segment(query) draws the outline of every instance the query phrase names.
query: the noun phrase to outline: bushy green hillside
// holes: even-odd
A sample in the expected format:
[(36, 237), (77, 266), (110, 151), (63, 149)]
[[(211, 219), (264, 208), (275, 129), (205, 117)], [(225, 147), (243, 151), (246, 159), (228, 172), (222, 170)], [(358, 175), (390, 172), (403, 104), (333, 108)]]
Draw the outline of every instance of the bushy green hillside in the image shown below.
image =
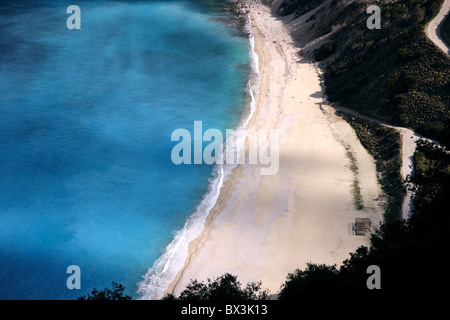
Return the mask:
[(322, 4), (325, 0), (293, 0), (289, 1), (283, 1), (278, 10), (279, 13), (283, 15), (288, 15), (294, 13), (296, 17), (303, 15), (303, 14), (308, 12), (313, 9)]

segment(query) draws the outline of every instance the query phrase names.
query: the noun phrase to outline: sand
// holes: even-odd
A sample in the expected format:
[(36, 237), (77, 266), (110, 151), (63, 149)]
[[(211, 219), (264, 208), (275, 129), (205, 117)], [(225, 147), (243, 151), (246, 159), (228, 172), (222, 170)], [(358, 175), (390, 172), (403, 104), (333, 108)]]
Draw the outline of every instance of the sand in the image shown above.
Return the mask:
[[(279, 156), (279, 172), (275, 175), (260, 175), (260, 165), (241, 164), (237, 166), (222, 186), (217, 203), (210, 213), (200, 236), (190, 243), (188, 257), (183, 267), (166, 291), (178, 295), (193, 278), (203, 282), (208, 278), (214, 278), (227, 272), (237, 275), (240, 283), (262, 281), (262, 286), (274, 294), (278, 292), (288, 273), (304, 268), (308, 262), (340, 265), (359, 246), (369, 244), (369, 235), (359, 236), (353, 234), (352, 225), (356, 217), (370, 218), (375, 228), (382, 220), (383, 208), (374, 200), (381, 192), (376, 176), (375, 162), (362, 146), (352, 128), (328, 106), (324, 104), (324, 96), (317, 66), (298, 56), (298, 49), (293, 42), (282, 20), (271, 16), (269, 7), (254, 3), (250, 13), (255, 41), (255, 51), (259, 58), (261, 80), (255, 113), (248, 125), (249, 129), (277, 129), (280, 135)], [(353, 199), (352, 186), (355, 177), (359, 181), (365, 209), (356, 210)], [(358, 168), (357, 175), (350, 168), (350, 162), (345, 145), (355, 158)]]

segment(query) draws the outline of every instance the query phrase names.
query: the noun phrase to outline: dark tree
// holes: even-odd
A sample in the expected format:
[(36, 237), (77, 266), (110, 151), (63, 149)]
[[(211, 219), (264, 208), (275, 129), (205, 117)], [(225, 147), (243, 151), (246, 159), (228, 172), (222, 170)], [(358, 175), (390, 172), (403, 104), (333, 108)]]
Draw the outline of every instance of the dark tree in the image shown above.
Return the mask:
[(167, 300), (264, 300), (268, 298), (268, 290), (261, 290), (261, 282), (256, 283), (252, 282), (247, 284), (245, 288), (241, 288), (241, 283), (237, 280), (237, 276), (227, 273), (213, 280), (208, 279), (207, 283), (199, 282), (196, 280), (192, 280), (190, 284), (188, 284), (185, 290), (181, 292), (180, 296), (178, 298), (171, 294), (167, 295), (162, 299)]
[(301, 270), (297, 269), (295, 272), (288, 274), (286, 282), (281, 286), (281, 290), (279, 294), (279, 300), (292, 300), (307, 296), (309, 297), (316, 296), (332, 295), (336, 292), (338, 277), (338, 271), (335, 265), (331, 266), (320, 264), (316, 264), (308, 263), (305, 270)]
[(132, 298), (131, 296), (127, 295), (124, 294), (125, 287), (121, 284), (115, 283), (117, 282), (112, 282), (112, 289), (106, 288), (104, 290), (100, 291), (94, 288), (91, 295), (78, 297), (78, 300), (131, 300)]

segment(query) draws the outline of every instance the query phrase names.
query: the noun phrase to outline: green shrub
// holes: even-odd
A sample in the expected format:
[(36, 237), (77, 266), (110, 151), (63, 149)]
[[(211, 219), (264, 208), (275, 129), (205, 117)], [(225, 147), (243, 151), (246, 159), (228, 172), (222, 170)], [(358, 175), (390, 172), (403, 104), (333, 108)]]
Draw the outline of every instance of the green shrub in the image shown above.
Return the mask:
[(314, 54), (315, 58), (317, 61), (321, 61), (327, 58), (333, 54), (336, 50), (337, 46), (337, 41), (333, 40), (332, 40), (325, 43), (318, 49), (314, 50)]

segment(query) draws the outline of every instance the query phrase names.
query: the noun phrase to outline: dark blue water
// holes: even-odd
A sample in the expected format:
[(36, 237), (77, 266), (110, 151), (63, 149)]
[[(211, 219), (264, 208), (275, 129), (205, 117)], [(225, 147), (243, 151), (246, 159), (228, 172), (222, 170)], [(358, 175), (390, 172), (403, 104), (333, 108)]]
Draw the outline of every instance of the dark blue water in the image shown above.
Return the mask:
[[(176, 166), (170, 161), (171, 150), (176, 143), (170, 140), (172, 131), (180, 127), (193, 131), (193, 121), (202, 120), (204, 128), (233, 129), (238, 123), (246, 104), (246, 86), (249, 75), (248, 39), (239, 35), (235, 28), (224, 23), (224, 14), (214, 9), (218, 1), (78, 1), (81, 11), (81, 30), (68, 30), (66, 25), (68, 1), (1, 1), (0, 9), (0, 299), (72, 299), (88, 293), (94, 288), (103, 289), (115, 281), (125, 285), (129, 294), (136, 298), (137, 284), (174, 237), (174, 232), (182, 228), (186, 220), (196, 209), (210, 185), (212, 167), (206, 165)], [(81, 270), (81, 290), (68, 290), (66, 268), (77, 264)]]

